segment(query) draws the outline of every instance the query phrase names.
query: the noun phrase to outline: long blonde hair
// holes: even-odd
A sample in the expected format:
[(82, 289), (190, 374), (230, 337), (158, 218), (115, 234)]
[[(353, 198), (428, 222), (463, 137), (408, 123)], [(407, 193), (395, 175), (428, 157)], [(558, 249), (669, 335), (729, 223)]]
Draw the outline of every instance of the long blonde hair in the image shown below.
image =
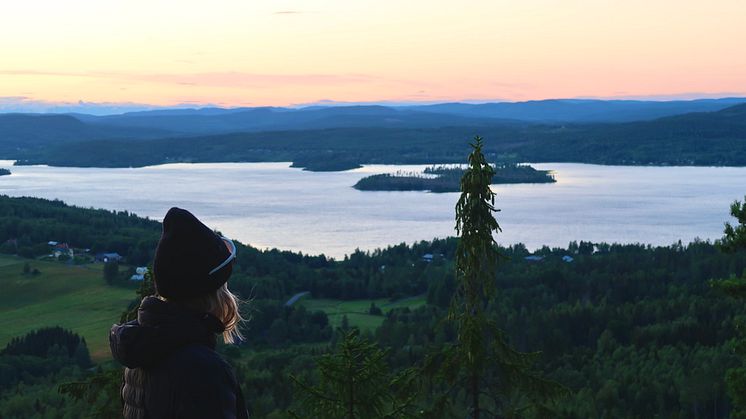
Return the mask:
[(222, 334), (224, 342), (232, 344), (244, 339), (240, 329), (241, 323), (245, 321), (240, 312), (240, 307), (243, 303), (240, 298), (231, 292), (228, 288), (226, 283), (216, 290), (203, 296), (182, 300), (167, 300), (178, 304), (193, 309), (212, 314), (220, 320), (224, 326), (224, 330)]

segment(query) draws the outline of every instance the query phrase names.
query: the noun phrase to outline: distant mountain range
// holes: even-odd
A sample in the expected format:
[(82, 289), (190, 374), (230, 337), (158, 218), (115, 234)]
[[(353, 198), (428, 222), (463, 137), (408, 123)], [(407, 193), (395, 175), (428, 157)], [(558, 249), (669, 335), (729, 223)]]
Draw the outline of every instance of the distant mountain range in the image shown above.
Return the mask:
[[(66, 116), (53, 120), (60, 129), (78, 129), (79, 137), (68, 135), (50, 139), (45, 145), (38, 139), (52, 132), (35, 127), (36, 140), (25, 145), (15, 140), (15, 148), (8, 148), (6, 136), (1, 139), (0, 157), (18, 159), (21, 164), (48, 164), (62, 166), (126, 167), (175, 162), (293, 161), (296, 166), (317, 170), (341, 170), (371, 163), (439, 163), (462, 162), (468, 150), (468, 142), (475, 134), (486, 138), (486, 150), (492, 161), (549, 162), (577, 162), (607, 164), (684, 165), (719, 165), (746, 166), (746, 103), (713, 111), (689, 113), (631, 122), (530, 122), (512, 119), (464, 117), (452, 114), (383, 107), (354, 107), (299, 110), (279, 110), (272, 108), (244, 110), (202, 109), (147, 112), (110, 117), (85, 118)], [(214, 133), (195, 135), (194, 131), (174, 133), (164, 138), (151, 138), (167, 131), (167, 125), (192, 119), (191, 124), (207, 131), (224, 129), (251, 120), (255, 127), (262, 125), (264, 129), (245, 129), (226, 134)], [(698, 106), (722, 106), (730, 100), (698, 102)], [(106, 139), (90, 138), (102, 132), (111, 134)], [(121, 137), (128, 129), (140, 136)], [(49, 121), (37, 117), (30, 119), (41, 124)], [(127, 125), (126, 120), (141, 122)], [(155, 123), (166, 117), (168, 122)]]
[(666, 116), (694, 112), (716, 111), (735, 104), (746, 102), (746, 98), (725, 98), (667, 102), (616, 100), (549, 100), (524, 102), (475, 104), (451, 103), (418, 106), (356, 106), (289, 108), (270, 107), (225, 109), (217, 108), (160, 110), (126, 113), (118, 115), (100, 116), (75, 115), (78, 119), (97, 125), (135, 127), (193, 134), (299, 129), (313, 129), (355, 127), (409, 128), (432, 128), (448, 126), (480, 126), (514, 122), (622, 122), (654, 119)]
[(343, 128), (377, 128), (426, 129), (450, 127), (482, 127), (533, 124), (580, 123), (607, 123), (651, 120), (662, 117), (694, 112), (713, 112), (746, 101), (746, 97), (684, 101), (580, 100), (550, 100), (508, 103), (465, 104), (461, 103), (403, 106), (353, 106), (290, 108), (277, 108), (271, 107), (226, 109), (218, 108), (154, 110), (103, 116), (80, 114), (0, 114), (0, 155), (8, 157), (14, 150), (31, 149), (50, 143), (60, 143), (87, 140), (120, 139), (136, 140), (157, 138), (249, 132)]
[(547, 123), (568, 122), (582, 123), (599, 122), (626, 122), (650, 120), (673, 115), (696, 112), (709, 112), (721, 110), (727, 107), (746, 102), (746, 98), (723, 98), (721, 99), (705, 99), (686, 101), (651, 101), (629, 100), (590, 100), (568, 99), (548, 100), (506, 103), (496, 103), (474, 104), (452, 103), (410, 107), (410, 109), (424, 111), (467, 116), (474, 118), (492, 118), (513, 119), (522, 121)]

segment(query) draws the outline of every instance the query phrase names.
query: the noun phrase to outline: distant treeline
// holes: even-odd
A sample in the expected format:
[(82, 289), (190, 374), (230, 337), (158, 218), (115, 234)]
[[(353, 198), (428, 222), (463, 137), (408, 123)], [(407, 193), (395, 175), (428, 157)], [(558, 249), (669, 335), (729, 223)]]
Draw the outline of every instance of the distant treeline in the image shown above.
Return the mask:
[(538, 162), (570, 162), (633, 165), (746, 165), (746, 105), (737, 105), (717, 112), (688, 114), (638, 122), (593, 124), (553, 123), (549, 124), (501, 123), (473, 126), (466, 125), (434, 128), (399, 128), (359, 127), (256, 132), (192, 137), (176, 137), (151, 140), (93, 140), (60, 144), (48, 143), (32, 149), (8, 150), (5, 157), (18, 159), (20, 164), (47, 164), (59, 166), (102, 167), (132, 167), (174, 162), (246, 162), (293, 161), (295, 166), (318, 170), (337, 170), (353, 168), (361, 164), (427, 164), (462, 163), (464, 154), (468, 151), (468, 140), (477, 133), (487, 139), (485, 150), (488, 160), (499, 161), (501, 156), (510, 155), (517, 161)]
[[(425, 168), (424, 175), (416, 173), (379, 174), (368, 176), (360, 180), (353, 186), (357, 189), (367, 191), (418, 191), (445, 192), (460, 192), (460, 182), (465, 170), (460, 167), (436, 166)], [(555, 182), (553, 175), (548, 171), (537, 170), (529, 165), (521, 164), (502, 164), (497, 166), (491, 183), (495, 184), (536, 183), (551, 183)]]
[(0, 253), (15, 254), (29, 258), (51, 253), (48, 242), (53, 241), (67, 244), (71, 247), (90, 249), (90, 253), (107, 252), (116, 252), (125, 257), (127, 262), (133, 264), (145, 264), (150, 261), (156, 244), (160, 236), (160, 222), (139, 217), (125, 211), (120, 212), (68, 206), (61, 201), (32, 198), (13, 198), (6, 196), (0, 196)]

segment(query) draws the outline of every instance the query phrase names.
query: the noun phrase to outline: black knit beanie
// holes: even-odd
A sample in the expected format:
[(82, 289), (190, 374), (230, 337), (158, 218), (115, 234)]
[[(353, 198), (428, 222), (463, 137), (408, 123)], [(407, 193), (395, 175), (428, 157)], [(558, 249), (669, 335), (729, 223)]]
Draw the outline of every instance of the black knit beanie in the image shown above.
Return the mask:
[(231, 254), (222, 238), (201, 222), (188, 211), (174, 207), (168, 211), (163, 221), (163, 232), (157, 247), (153, 264), (155, 286), (158, 294), (166, 298), (189, 298), (204, 295), (221, 287), (228, 279), (232, 271), (232, 264), (228, 264), (211, 274), (209, 273), (228, 259)]

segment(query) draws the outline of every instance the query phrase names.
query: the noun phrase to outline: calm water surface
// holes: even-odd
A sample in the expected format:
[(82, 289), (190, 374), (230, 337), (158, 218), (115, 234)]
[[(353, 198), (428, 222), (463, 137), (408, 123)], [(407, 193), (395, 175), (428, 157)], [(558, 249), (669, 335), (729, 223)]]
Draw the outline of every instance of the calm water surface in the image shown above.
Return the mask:
[[(368, 250), (393, 244), (454, 235), (454, 208), (458, 193), (437, 194), (424, 192), (362, 192), (351, 188), (359, 179), (373, 173), (395, 172), (399, 170), (422, 170), (426, 166), (401, 166), (373, 165), (352, 171), (324, 173), (305, 172), (282, 163), (173, 164), (130, 169), (62, 168), (39, 166), (10, 167), (12, 162), (0, 162), (0, 167), (9, 167), (13, 175), (0, 177), (0, 194), (56, 198), (75, 205), (128, 211), (160, 220), (171, 205), (189, 209), (208, 224), (229, 236), (261, 248), (271, 247), (340, 257), (356, 248)], [(554, 163), (534, 165), (537, 169), (554, 169), (558, 182), (553, 184), (497, 185), (499, 221), (503, 229), (497, 240), (504, 244), (522, 242), (532, 249), (544, 245), (565, 246), (572, 240), (647, 243), (665, 245), (681, 240), (687, 243), (695, 238), (714, 239), (721, 236), (730, 203), (746, 195), (746, 168), (682, 167), (628, 167)]]

